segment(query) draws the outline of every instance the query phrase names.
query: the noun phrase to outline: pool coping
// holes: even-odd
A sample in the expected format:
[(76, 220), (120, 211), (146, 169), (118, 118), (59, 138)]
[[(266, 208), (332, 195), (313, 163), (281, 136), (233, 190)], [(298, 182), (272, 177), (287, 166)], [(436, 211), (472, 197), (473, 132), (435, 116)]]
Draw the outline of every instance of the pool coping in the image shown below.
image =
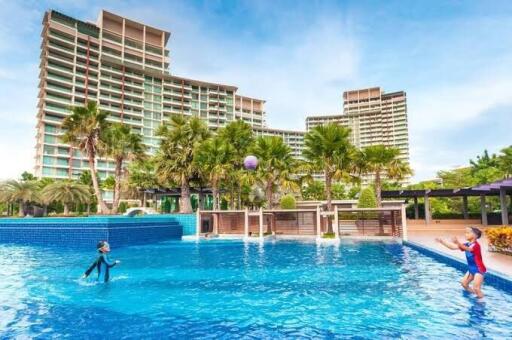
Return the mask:
[[(403, 241), (402, 244), (411, 248), (419, 252), (424, 255), (428, 256), (437, 260), (445, 264), (449, 265), (462, 272), (467, 272), (467, 264), (462, 260), (450, 255), (441, 252), (417, 243), (410, 241)], [(485, 275), (485, 283), (496, 288), (504, 290), (512, 293), (512, 277), (500, 272), (493, 270), (488, 270)]]

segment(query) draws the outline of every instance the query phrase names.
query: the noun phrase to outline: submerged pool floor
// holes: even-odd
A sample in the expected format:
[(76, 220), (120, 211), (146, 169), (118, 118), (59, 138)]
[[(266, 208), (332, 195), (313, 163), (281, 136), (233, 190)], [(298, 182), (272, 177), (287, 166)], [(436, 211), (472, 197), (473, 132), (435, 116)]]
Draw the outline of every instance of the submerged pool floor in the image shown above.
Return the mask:
[(252, 337), (256, 338), (339, 337), (373, 338), (377, 337), (472, 338), (512, 338), (512, 294), (485, 286), (486, 297), (483, 303), (463, 292), (459, 286), (460, 272), (397, 243), (381, 242), (344, 242), (339, 247), (287, 241), (269, 242), (263, 244), (213, 240), (198, 242), (180, 241), (115, 249), (110, 256), (123, 262), (112, 270), (113, 280), (106, 285), (78, 279), (95, 256), (95, 252), (81, 252), (48, 248), (0, 245), (0, 338), (10, 337), (137, 338), (219, 338)]

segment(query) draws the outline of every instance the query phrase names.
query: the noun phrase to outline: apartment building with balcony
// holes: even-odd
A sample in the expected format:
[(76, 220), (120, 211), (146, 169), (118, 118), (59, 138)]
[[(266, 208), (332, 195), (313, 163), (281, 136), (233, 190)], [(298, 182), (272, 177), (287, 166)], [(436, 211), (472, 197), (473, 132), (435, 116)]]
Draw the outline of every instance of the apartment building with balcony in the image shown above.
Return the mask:
[[(265, 101), (239, 95), (235, 86), (190, 79), (170, 74), (170, 51), (166, 47), (171, 34), (165, 31), (102, 10), (96, 23), (84, 22), (50, 9), (44, 16), (41, 45), (36, 143), (35, 172), (37, 177), (76, 178), (88, 167), (88, 161), (79, 151), (60, 142), (62, 120), (70, 114), (70, 107), (84, 105), (87, 100), (97, 101), (101, 109), (109, 113), (108, 120), (130, 125), (133, 131), (140, 133), (151, 154), (158, 149), (159, 140), (155, 135), (156, 129), (173, 114), (181, 114), (199, 117), (205, 121), (210, 129), (215, 130), (236, 119), (241, 119), (256, 127), (265, 127)], [(113, 173), (114, 164), (107, 159), (101, 159), (96, 162), (99, 176), (104, 179)]]
[(256, 136), (274, 136), (282, 138), (285, 143), (291, 148), (293, 156), (298, 159), (302, 159), (302, 152), (304, 148), (304, 137), (306, 132), (302, 131), (294, 130), (288, 130), (276, 129), (265, 127), (258, 127), (254, 126), (253, 130)]
[(350, 128), (351, 132), (350, 136), (352, 144), (359, 148), (363, 148), (372, 145), (381, 144), (398, 148), (400, 152), (399, 158), (405, 162), (409, 163), (409, 143), (407, 113), (407, 102), (406, 93), (402, 91), (386, 93), (379, 87), (372, 87), (372, 88), (353, 90), (347, 91), (343, 93), (343, 114), (319, 115), (314, 115), (306, 117), (306, 127), (307, 131), (318, 125), (330, 123), (335, 123)]

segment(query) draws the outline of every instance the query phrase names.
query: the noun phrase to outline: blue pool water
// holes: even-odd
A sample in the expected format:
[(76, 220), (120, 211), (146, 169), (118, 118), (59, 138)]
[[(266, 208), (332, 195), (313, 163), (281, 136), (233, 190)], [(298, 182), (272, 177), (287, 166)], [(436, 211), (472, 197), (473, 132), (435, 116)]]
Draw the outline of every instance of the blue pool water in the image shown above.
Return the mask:
[(153, 245), (137, 246), (115, 249), (111, 256), (123, 262), (112, 271), (114, 279), (107, 285), (77, 280), (96, 253), (22, 246), (0, 245), (0, 338), (28, 337), (111, 338), (221, 338), (245, 337), (262, 338), (337, 337), (380, 338), (384, 337), (429, 338), (512, 338), (512, 294), (485, 286), (486, 300), (482, 303), (462, 292), (458, 284), (461, 273), (398, 243), (374, 242), (344, 242), (338, 247), (288, 241), (270, 242), (263, 244), (213, 240), (199, 242), (175, 241)]

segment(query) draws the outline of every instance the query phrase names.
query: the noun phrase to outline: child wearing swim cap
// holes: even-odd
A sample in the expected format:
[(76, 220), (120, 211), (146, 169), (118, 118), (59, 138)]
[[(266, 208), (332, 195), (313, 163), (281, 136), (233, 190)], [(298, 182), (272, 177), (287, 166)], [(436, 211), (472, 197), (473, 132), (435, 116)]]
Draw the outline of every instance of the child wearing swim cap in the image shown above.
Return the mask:
[[(452, 242), (448, 242), (440, 238), (436, 238), (436, 241), (448, 248), (454, 250), (458, 249), (465, 252), (468, 265), (468, 270), (462, 279), (461, 284), (465, 290), (476, 295), (479, 298), (483, 298), (482, 287), (484, 280), (484, 276), (486, 272), (486, 268), (483, 262), (482, 256), (481, 247), (477, 240), (481, 237), (482, 231), (475, 227), (467, 227), (465, 235), (467, 242), (463, 243), (459, 241), (457, 237), (452, 237)], [(469, 286), (473, 283), (472, 287)]]
[(121, 262), (117, 260), (113, 261), (109, 260), (108, 254), (110, 251), (110, 247), (107, 241), (100, 241), (97, 245), (97, 249), (99, 253), (98, 257), (91, 265), (86, 271), (83, 276), (83, 278), (87, 278), (96, 267), (98, 275), (97, 280), (100, 282), (108, 282), (110, 278), (110, 269)]

